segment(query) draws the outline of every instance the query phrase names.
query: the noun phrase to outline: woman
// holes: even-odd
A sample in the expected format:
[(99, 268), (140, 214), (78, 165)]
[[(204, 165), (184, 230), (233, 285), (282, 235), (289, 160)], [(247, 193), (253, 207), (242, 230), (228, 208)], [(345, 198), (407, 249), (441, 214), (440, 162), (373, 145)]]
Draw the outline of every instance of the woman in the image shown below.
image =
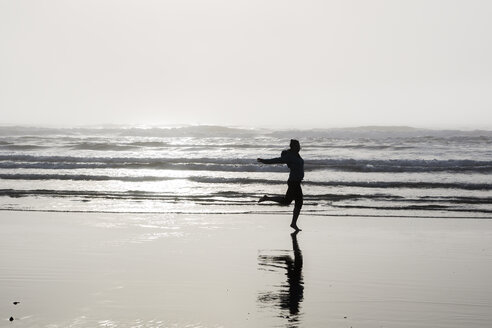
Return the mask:
[(269, 196), (265, 195), (260, 198), (259, 202), (269, 201), (273, 201), (283, 205), (289, 205), (294, 199), (295, 203), (292, 221), (290, 226), (297, 231), (300, 231), (297, 225), (297, 221), (303, 204), (303, 195), (301, 186), (301, 182), (304, 177), (304, 162), (302, 158), (299, 154), (301, 148), (298, 140), (292, 139), (290, 141), (290, 149), (282, 151), (280, 158), (266, 159), (258, 158), (257, 161), (264, 164), (287, 164), (290, 170), (288, 181), (287, 180), (288, 188), (285, 197), (273, 196)]

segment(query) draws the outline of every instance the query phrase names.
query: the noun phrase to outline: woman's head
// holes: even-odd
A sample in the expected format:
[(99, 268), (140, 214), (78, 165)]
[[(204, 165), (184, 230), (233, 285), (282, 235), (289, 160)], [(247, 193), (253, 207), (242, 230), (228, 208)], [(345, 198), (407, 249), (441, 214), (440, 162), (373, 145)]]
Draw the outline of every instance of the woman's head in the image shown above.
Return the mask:
[(290, 142), (290, 149), (295, 152), (299, 152), (301, 148), (299, 141), (295, 139), (291, 139)]

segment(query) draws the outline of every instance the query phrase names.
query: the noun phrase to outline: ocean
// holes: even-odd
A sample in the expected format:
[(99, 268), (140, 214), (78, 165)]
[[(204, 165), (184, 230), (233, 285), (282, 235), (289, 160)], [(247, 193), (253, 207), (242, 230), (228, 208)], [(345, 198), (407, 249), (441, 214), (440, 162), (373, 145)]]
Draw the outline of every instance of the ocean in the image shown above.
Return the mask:
[(265, 165), (257, 163), (256, 159), (279, 157), (282, 150), (288, 148), (290, 138), (299, 139), (302, 149), (300, 154), (305, 159), (304, 204), (301, 215), (366, 216), (469, 218), (490, 218), (492, 213), (492, 131), (429, 130), (406, 127), (371, 127), (300, 130), (259, 129), (215, 126), (149, 127), (116, 127), (52, 128), (2, 126), (0, 132), (0, 210), (80, 212), (159, 213), (274, 213), (290, 215), (292, 208), (265, 202), (258, 205), (257, 200), (264, 194), (285, 194), (288, 169), (285, 165)]

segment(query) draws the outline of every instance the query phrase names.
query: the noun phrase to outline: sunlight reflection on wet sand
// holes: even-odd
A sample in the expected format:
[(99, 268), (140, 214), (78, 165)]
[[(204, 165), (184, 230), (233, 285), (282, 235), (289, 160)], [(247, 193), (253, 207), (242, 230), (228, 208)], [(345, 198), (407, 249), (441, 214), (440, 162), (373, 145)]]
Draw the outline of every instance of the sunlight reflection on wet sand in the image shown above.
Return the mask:
[[(485, 327), (492, 323), (492, 286), (489, 278), (492, 274), (491, 220), (466, 220), (302, 217), (303, 232), (291, 235), (287, 217), (267, 215), (162, 215), (3, 212), (0, 233), (0, 288), (2, 292), (0, 310), (4, 319), (14, 316), (16, 327), (317, 327), (325, 326), (356, 327)], [(11, 305), (13, 300), (21, 300), (21, 305)]]

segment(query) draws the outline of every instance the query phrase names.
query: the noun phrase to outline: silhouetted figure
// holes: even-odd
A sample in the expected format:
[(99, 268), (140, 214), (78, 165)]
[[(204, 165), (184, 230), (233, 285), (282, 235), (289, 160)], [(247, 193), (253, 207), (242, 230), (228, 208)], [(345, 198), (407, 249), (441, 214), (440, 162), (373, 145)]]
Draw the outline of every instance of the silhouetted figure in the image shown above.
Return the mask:
[(303, 257), (297, 241), (297, 237), (298, 231), (291, 233), (293, 252), (294, 258), (290, 255), (259, 255), (260, 266), (269, 271), (276, 271), (280, 268), (286, 268), (287, 283), (280, 285), (281, 289), (278, 293), (264, 293), (259, 297), (259, 301), (264, 304), (277, 302), (282, 311), (288, 311), (289, 315), (284, 317), (288, 318), (289, 322), (288, 327), (296, 327), (299, 321), (300, 309), (300, 305), (303, 300), (304, 285), (302, 272), (303, 264)]
[(297, 221), (303, 204), (303, 195), (301, 185), (301, 183), (304, 177), (304, 162), (302, 158), (299, 154), (301, 148), (298, 140), (291, 139), (290, 144), (290, 149), (282, 151), (280, 158), (266, 159), (258, 158), (257, 161), (264, 164), (287, 164), (290, 170), (288, 181), (287, 180), (288, 188), (285, 197), (273, 196), (269, 196), (265, 195), (260, 198), (259, 202), (269, 201), (273, 201), (283, 205), (289, 205), (294, 199), (295, 203), (293, 214), (292, 221), (290, 226), (297, 231), (300, 231), (297, 225)]

